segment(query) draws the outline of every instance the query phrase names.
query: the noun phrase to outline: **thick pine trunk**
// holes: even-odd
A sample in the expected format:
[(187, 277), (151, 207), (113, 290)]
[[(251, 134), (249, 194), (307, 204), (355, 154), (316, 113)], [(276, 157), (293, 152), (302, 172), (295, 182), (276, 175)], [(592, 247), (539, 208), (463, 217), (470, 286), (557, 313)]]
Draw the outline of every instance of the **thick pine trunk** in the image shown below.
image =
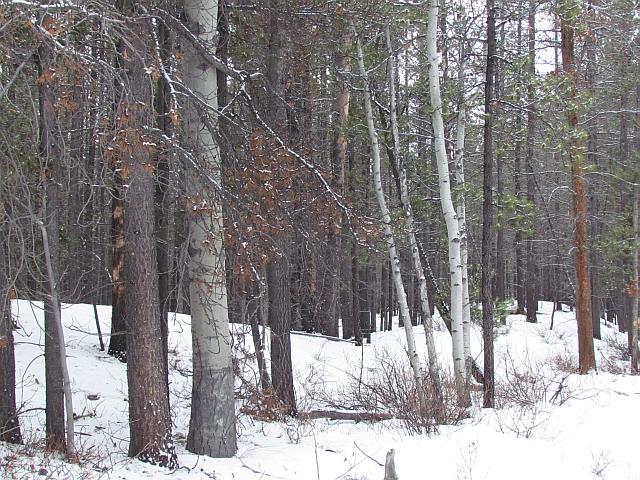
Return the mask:
[(574, 259), (576, 275), (576, 316), (578, 329), (579, 369), (580, 373), (586, 373), (595, 368), (595, 358), (593, 344), (593, 330), (591, 308), (591, 291), (589, 267), (587, 212), (587, 199), (584, 175), (584, 150), (579, 129), (578, 111), (578, 74), (576, 69), (574, 52), (575, 12), (571, 0), (564, 0), (560, 6), (561, 24), (561, 48), (563, 64), (563, 70), (567, 80), (566, 107), (567, 122), (570, 128), (568, 143), (566, 149), (568, 162), (571, 166), (571, 183), (573, 195), (574, 225)]
[(292, 415), (297, 414), (297, 409), (292, 372), (291, 347), (291, 339), (290, 335), (291, 321), (290, 274), (288, 260), (283, 254), (276, 259), (270, 262), (267, 268), (267, 274), (269, 286), (269, 313), (271, 332), (271, 375), (273, 388), (277, 397), (282, 403), (287, 414)]
[[(291, 275), (288, 256), (291, 252), (290, 232), (283, 232), (275, 242), (277, 251), (267, 266), (267, 272), (269, 307), (268, 317), (271, 330), (271, 372), (273, 389), (289, 415), (297, 414), (297, 407), (293, 379), (290, 332), (292, 324)], [(269, 28), (266, 61), (266, 77), (268, 88), (267, 97), (265, 101), (265, 117), (271, 128), (278, 132), (286, 132), (287, 118), (281, 100), (284, 96), (282, 73), (283, 34), (280, 23), (281, 10), (283, 6), (282, 0), (269, 0)], [(284, 134), (283, 142), (288, 143), (288, 137)]]
[[(130, 81), (118, 102), (118, 140), (120, 144), (121, 166), (126, 187), (124, 198), (124, 238), (125, 242), (123, 279), (125, 283), (124, 303), (127, 320), (127, 369), (130, 435), (129, 455), (152, 464), (173, 468), (178, 464), (172, 439), (167, 387), (163, 373), (162, 360), (163, 356), (158, 288), (154, 224), (154, 200), (155, 182), (151, 154), (145, 144), (148, 140), (144, 127), (152, 116), (152, 92), (148, 69), (140, 53), (146, 51), (149, 28), (142, 19), (128, 24), (130, 34), (120, 47), (120, 64)], [(132, 16), (136, 13), (134, 5), (126, 1), (119, 6), (126, 15)]]

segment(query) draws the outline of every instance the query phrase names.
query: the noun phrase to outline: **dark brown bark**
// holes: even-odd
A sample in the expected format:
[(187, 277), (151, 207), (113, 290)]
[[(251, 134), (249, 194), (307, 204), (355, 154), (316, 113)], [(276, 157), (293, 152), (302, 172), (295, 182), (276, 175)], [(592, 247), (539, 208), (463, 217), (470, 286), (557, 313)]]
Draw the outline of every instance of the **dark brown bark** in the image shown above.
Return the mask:
[(341, 272), (342, 277), (341, 294), (341, 305), (342, 327), (342, 339), (348, 339), (353, 337), (353, 312), (352, 305), (353, 299), (351, 293), (351, 261), (350, 248), (345, 248), (341, 254)]
[(580, 139), (579, 125), (577, 109), (578, 97), (578, 76), (574, 57), (575, 14), (571, 8), (572, 2), (564, 0), (561, 6), (561, 47), (563, 71), (567, 81), (566, 106), (567, 121), (570, 128), (568, 143), (566, 150), (568, 162), (571, 166), (571, 184), (573, 193), (574, 229), (574, 259), (576, 275), (576, 314), (578, 329), (579, 367), (580, 373), (586, 373), (595, 368), (595, 359), (593, 345), (593, 328), (591, 314), (591, 291), (589, 267), (588, 235), (587, 218), (587, 199), (584, 175), (584, 148)]
[(356, 345), (362, 345), (362, 333), (360, 321), (361, 300), (359, 291), (360, 275), (360, 271), (358, 257), (358, 245), (356, 239), (353, 237), (351, 247), (351, 285), (352, 307), (352, 327)]
[(290, 336), (291, 324), (291, 306), (289, 268), (288, 260), (284, 255), (270, 262), (267, 269), (269, 288), (269, 322), (271, 329), (271, 372), (273, 388), (277, 397), (281, 401), (289, 415), (295, 415), (297, 411), (295, 392), (293, 382), (291, 358), (291, 340)]
[[(349, 113), (350, 89), (348, 82), (348, 77), (350, 70), (350, 51), (352, 43), (351, 29), (346, 25), (341, 25), (342, 30), (335, 54), (336, 74), (337, 78), (334, 110), (335, 118), (335, 130), (332, 154), (332, 187), (335, 193), (342, 196), (344, 195), (345, 170), (347, 158), (347, 138), (346, 131)], [(326, 335), (338, 336), (338, 308), (340, 273), (340, 254), (342, 247), (342, 211), (336, 209), (329, 224), (329, 229), (327, 241), (328, 246), (327, 267), (329, 279), (325, 304), (325, 320), (322, 330)]]
[[(157, 264), (160, 320), (163, 356), (162, 362), (164, 375), (168, 390), (168, 316), (170, 300), (170, 275), (171, 265), (170, 258), (171, 244), (169, 228), (169, 212), (170, 198), (169, 191), (171, 146), (158, 152), (156, 160), (155, 218)], [(170, 87), (164, 76), (159, 79), (154, 101), (158, 127), (167, 138), (171, 138), (174, 129), (171, 118), (172, 102), (170, 94)], [(172, 53), (173, 41), (171, 31), (160, 21), (157, 33), (161, 59), (165, 69), (170, 70), (170, 57)]]
[(124, 197), (122, 171), (118, 161), (114, 161), (114, 186), (112, 194), (111, 233), (112, 264), (111, 268), (112, 286), (112, 294), (111, 303), (112, 307), (111, 322), (111, 333), (108, 354), (126, 363), (127, 343), (127, 330), (124, 301), (125, 295), (125, 285), (123, 281), (124, 263), (124, 248), (125, 244), (124, 231)]
[(632, 249), (633, 261), (632, 259), (633, 270), (633, 274), (631, 294), (631, 309), (630, 326), (628, 336), (628, 340), (631, 356), (631, 371), (637, 373), (638, 371), (638, 325), (640, 285), (639, 247), (640, 233), (639, 227), (640, 205), (640, 190), (636, 185), (633, 192), (633, 199), (632, 222), (635, 247)]
[[(125, 213), (124, 218), (124, 281), (126, 285), (124, 294), (128, 333), (127, 338), (127, 368), (130, 434), (129, 455), (149, 463), (171, 468), (177, 467), (177, 459), (172, 439), (167, 387), (162, 366), (163, 360), (156, 251), (154, 225), (154, 200), (155, 182), (150, 151), (145, 145), (149, 140), (144, 128), (152, 117), (152, 94), (146, 66), (140, 53), (146, 51), (148, 40), (148, 28), (142, 20), (129, 23), (130, 36), (120, 44), (120, 62), (126, 76), (131, 82), (123, 89), (118, 106), (118, 139), (120, 143), (121, 167), (123, 178), (127, 185), (124, 200)], [(134, 6), (127, 1), (120, 5), (124, 13), (131, 17), (135, 12)]]
[(493, 238), (494, 234), (492, 230), (493, 216), (492, 191), (493, 185), (493, 136), (494, 114), (494, 90), (496, 47), (495, 14), (494, 0), (487, 0), (486, 4), (487, 14), (487, 59), (486, 64), (484, 106), (485, 111), (484, 122), (483, 168), (483, 216), (482, 239), (482, 274), (481, 278), (484, 360), (484, 373), (485, 377), (483, 395), (483, 408), (493, 408), (495, 395), (493, 332), (494, 328), (492, 279), (494, 268), (492, 254)]
[[(525, 314), (525, 309), (526, 298), (525, 291), (525, 257), (523, 251), (523, 237), (521, 228), (516, 226), (514, 245), (515, 255), (516, 278), (515, 287), (518, 314)], [(516, 197), (520, 199), (522, 195), (522, 184), (521, 180), (522, 170), (522, 148), (521, 133), (523, 120), (521, 111), (516, 111), (515, 125), (516, 135), (514, 149), (514, 192)], [(522, 43), (522, 15), (519, 16), (517, 30), (517, 42), (519, 57), (521, 54), (520, 46)]]
[[(494, 296), (497, 301), (504, 301), (506, 298), (506, 265), (508, 254), (505, 248), (505, 228), (504, 221), (502, 219), (496, 227), (496, 250), (495, 273), (495, 287)], [(504, 84), (502, 72), (502, 62), (496, 58), (494, 67), (495, 75), (494, 96), (497, 103), (494, 107), (494, 113), (496, 117), (500, 117), (503, 111), (499, 106), (499, 102), (504, 98)], [(504, 161), (500, 146), (498, 146), (495, 156), (496, 175), (497, 179), (496, 191), (498, 204), (501, 204), (504, 197), (504, 180), (503, 165)], [(503, 24), (496, 47), (499, 58), (504, 56), (504, 49), (505, 33)], [(501, 318), (497, 320), (504, 324), (507, 319)], [(498, 133), (498, 141), (500, 138), (500, 133)], [(498, 205), (497, 210), (501, 209)], [(500, 217), (499, 211), (497, 216)]]
[(67, 272), (62, 290), (61, 297), (70, 302), (91, 303), (94, 295), (96, 285), (90, 282), (88, 278), (92, 263), (91, 244), (86, 241), (89, 232), (87, 227), (92, 221), (85, 212), (85, 206), (89, 200), (91, 183), (85, 179), (85, 173), (83, 157), (85, 153), (85, 141), (83, 132), (85, 112), (86, 97), (80, 75), (70, 74), (73, 85), (72, 100), (75, 107), (70, 113), (71, 127), (68, 149), (69, 165), (68, 184), (63, 187), (70, 193), (68, 197), (66, 226), (64, 226), (70, 246), (64, 261)]
[[(278, 253), (268, 262), (267, 272), (269, 304), (268, 315), (271, 332), (271, 374), (274, 391), (289, 415), (295, 415), (297, 411), (292, 369), (290, 330), (292, 323), (291, 278), (289, 260), (287, 256), (290, 252), (289, 233), (284, 232), (277, 241)], [(286, 113), (280, 99), (284, 97), (284, 90), (282, 82), (282, 58), (283, 42), (280, 19), (282, 5), (280, 0), (270, 0), (269, 26), (266, 62), (266, 76), (269, 92), (265, 101), (267, 122), (279, 133), (283, 133), (283, 126), (287, 125)]]
[[(1, 243), (0, 248), (0, 441), (17, 444), (23, 443), (16, 407), (15, 384), (15, 364), (13, 330), (13, 320), (11, 314), (11, 293), (8, 254), (8, 243)], [(5, 210), (0, 202), (0, 238), (7, 238)]]
[[(527, 201), (535, 208), (535, 181), (534, 172), (536, 124), (537, 114), (536, 107), (535, 74), (536, 45), (535, 41), (536, 29), (536, 0), (530, 0), (528, 12), (528, 30), (527, 75), (527, 99), (528, 107), (527, 114), (526, 149), (527, 183)], [(530, 229), (530, 233), (526, 242), (526, 253), (527, 273), (525, 283), (526, 307), (526, 322), (537, 323), (537, 308), (538, 268), (535, 247), (535, 238), (536, 226), (534, 221)]]
[[(599, 262), (597, 254), (590, 257), (591, 295), (593, 334), (595, 339), (601, 339), (600, 319), (601, 315), (601, 297), (602, 293)], [(596, 65), (596, 32), (591, 27), (587, 35), (585, 35), (586, 77), (587, 89), (592, 99), (597, 95), (595, 87)], [(598, 157), (597, 153), (598, 145), (598, 116), (594, 116), (587, 122), (587, 164), (598, 169)], [(598, 217), (599, 202), (596, 193), (598, 187), (592, 187), (588, 205), (592, 218), (589, 224), (589, 238), (598, 238), (601, 230), (601, 223)], [(627, 95), (625, 91), (621, 97), (621, 121), (620, 129), (621, 135), (626, 126), (626, 117), (625, 113)], [(588, 0), (587, 5), (587, 14), (589, 23), (593, 22), (593, 0)], [(622, 165), (626, 164), (626, 160), (621, 157)]]
[[(51, 266), (55, 281), (59, 282), (59, 249), (60, 251), (58, 188), (61, 175), (61, 161), (64, 157), (63, 142), (59, 128), (55, 107), (56, 100), (55, 83), (55, 59), (51, 47), (44, 42), (38, 50), (37, 58), (39, 70), (40, 136), (40, 159), (41, 177), (44, 184), (44, 202), (43, 222), (47, 233), (51, 258)], [(47, 449), (62, 452), (66, 451), (63, 377), (61, 364), (59, 334), (55, 318), (58, 305), (53, 300), (53, 293), (48, 282), (45, 282), (46, 292), (44, 304), (45, 308), (45, 367), (46, 389), (46, 439)], [(43, 25), (50, 21), (50, 17), (45, 17)]]
[(262, 340), (262, 336), (260, 331), (260, 327), (263, 323), (261, 316), (261, 308), (257, 299), (251, 299), (249, 306), (248, 317), (255, 351), (256, 359), (258, 367), (260, 387), (265, 390), (271, 388), (271, 380), (267, 368), (264, 353), (264, 345)]

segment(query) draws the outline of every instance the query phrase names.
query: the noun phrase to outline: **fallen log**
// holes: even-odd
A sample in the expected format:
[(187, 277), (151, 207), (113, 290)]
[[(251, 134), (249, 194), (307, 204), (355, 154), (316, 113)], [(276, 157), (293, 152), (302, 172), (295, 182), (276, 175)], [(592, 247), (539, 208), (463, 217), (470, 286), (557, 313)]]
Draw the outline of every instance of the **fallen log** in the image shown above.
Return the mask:
[(311, 333), (291, 330), (293, 331), (289, 332), (293, 335), (306, 336), (314, 338), (318, 338), (336, 342), (341, 342), (354, 343), (354, 339), (344, 339), (336, 337), (329, 336), (317, 333)]
[(311, 420), (325, 418), (331, 420), (349, 420), (358, 422), (363, 421), (375, 422), (393, 419), (397, 417), (388, 413), (377, 413), (357, 411), (318, 410), (310, 410), (312, 411), (300, 412), (298, 414), (298, 418)]

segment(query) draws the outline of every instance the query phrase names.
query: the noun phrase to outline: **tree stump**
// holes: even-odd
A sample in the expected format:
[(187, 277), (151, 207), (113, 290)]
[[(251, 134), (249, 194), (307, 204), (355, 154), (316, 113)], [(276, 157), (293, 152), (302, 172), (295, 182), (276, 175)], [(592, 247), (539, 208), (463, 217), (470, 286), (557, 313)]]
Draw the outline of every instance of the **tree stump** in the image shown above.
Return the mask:
[(395, 464), (394, 459), (395, 453), (394, 449), (390, 449), (386, 455), (385, 470), (384, 480), (399, 480), (395, 470)]

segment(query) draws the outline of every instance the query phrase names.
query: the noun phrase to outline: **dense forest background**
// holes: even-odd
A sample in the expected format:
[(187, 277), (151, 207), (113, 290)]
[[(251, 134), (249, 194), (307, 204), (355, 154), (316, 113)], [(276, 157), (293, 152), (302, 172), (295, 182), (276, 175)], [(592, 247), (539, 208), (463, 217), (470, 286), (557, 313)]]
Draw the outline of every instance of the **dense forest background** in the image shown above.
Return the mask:
[[(47, 442), (50, 449), (72, 450), (64, 413), (69, 411), (59, 302), (113, 305), (109, 353), (129, 364), (131, 455), (162, 465), (176, 466), (171, 444), (167, 376), (168, 312), (191, 313), (194, 320), (194, 388), (188, 448), (210, 455), (229, 456), (235, 452), (232, 363), (228, 349), (228, 322), (250, 324), (260, 371), (258, 389), (277, 400), (284, 415), (297, 415), (289, 335), (292, 329), (362, 342), (369, 333), (392, 328), (392, 315), (429, 329), (435, 306), (462, 348), (455, 356), (457, 404), (464, 407), (471, 377), (485, 386), (485, 406), (492, 406), (491, 332), (512, 308), (534, 322), (539, 299), (570, 305), (582, 316), (580, 370), (594, 368), (584, 356), (592, 336), (599, 339), (602, 316), (629, 334), (629, 351), (637, 363), (638, 231), (638, 183), (640, 179), (640, 38), (637, 2), (632, 0), (439, 2), (332, 2), (265, 0), (250, 2), (231, 0), (35, 2), (17, 0), (0, 3), (0, 279), (0, 359), (3, 394), (0, 428), (4, 441), (21, 441), (13, 390), (10, 299), (45, 300), (47, 341)], [(430, 358), (428, 388), (418, 396), (423, 414), (445, 421), (436, 362)], [(486, 332), (484, 366), (471, 361), (461, 338), (467, 322), (482, 323)], [(262, 353), (264, 326), (271, 332), (270, 370)], [(423, 367), (412, 363), (417, 380)]]

